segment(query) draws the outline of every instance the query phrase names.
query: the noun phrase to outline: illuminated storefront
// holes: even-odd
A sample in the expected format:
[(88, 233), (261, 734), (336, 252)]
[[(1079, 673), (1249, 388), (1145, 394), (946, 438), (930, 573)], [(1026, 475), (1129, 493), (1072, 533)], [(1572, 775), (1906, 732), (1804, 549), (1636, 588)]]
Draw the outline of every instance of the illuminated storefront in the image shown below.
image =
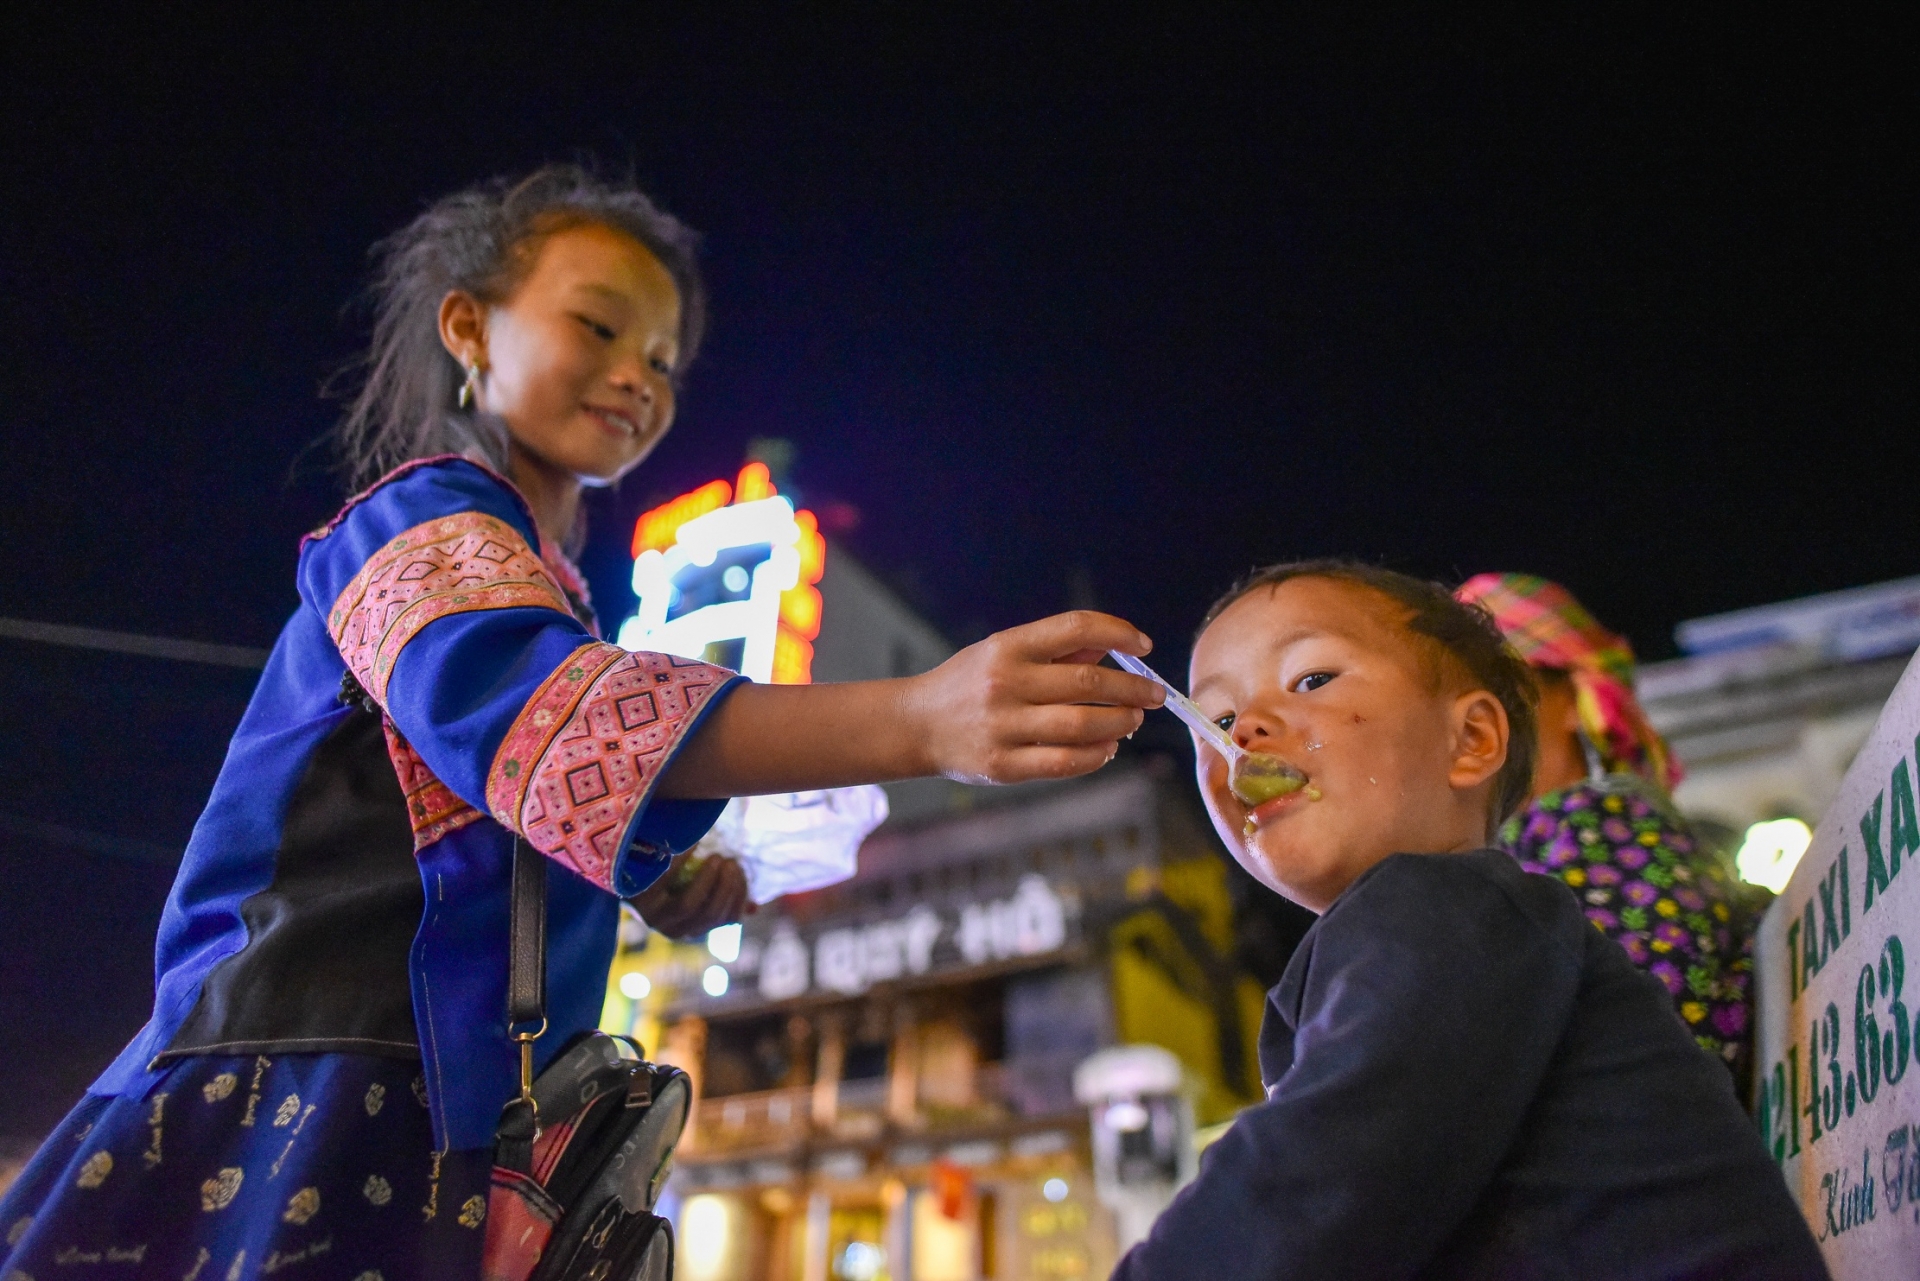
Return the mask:
[(1015, 788), (996, 806), (875, 835), (852, 882), (778, 901), (699, 946), (653, 938), (618, 959), (606, 1022), (692, 1072), (699, 1097), (674, 1176), (684, 1281), (926, 1281), (1104, 1277), (1116, 1258), (1115, 1220), (1095, 1194), (1087, 1110), (1073, 1099), (1073, 1069), (1100, 1048), (1120, 1043), (1162, 1044), (1180, 1058), (1201, 1123), (1223, 1120), (1258, 1096), (1254, 1042), (1263, 996), (1260, 984), (1234, 968), (1225, 869), (1174, 785), (1138, 769), (1025, 793)]

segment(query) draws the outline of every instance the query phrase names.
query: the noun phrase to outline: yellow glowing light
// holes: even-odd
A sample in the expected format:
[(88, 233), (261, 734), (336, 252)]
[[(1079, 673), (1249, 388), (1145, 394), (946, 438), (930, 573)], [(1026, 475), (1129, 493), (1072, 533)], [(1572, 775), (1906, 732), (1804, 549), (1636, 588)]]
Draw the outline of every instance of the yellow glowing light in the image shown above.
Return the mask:
[(1748, 829), (1735, 860), (1742, 880), (1764, 887), (1777, 894), (1784, 890), (1800, 860), (1810, 845), (1812, 832), (1806, 823), (1795, 817), (1753, 823)]
[[(949, 1218), (942, 1210), (939, 1196), (928, 1189), (914, 1194), (911, 1201), (909, 1238), (910, 1266), (907, 1273), (916, 1281), (972, 1281), (981, 1276), (977, 1257), (981, 1229), (972, 1207), (966, 1207), (959, 1218)], [(1048, 1275), (1069, 1278), (1077, 1274), (1062, 1272)]]
[(719, 1195), (703, 1194), (690, 1197), (683, 1204), (676, 1242), (680, 1272), (685, 1281), (716, 1281), (725, 1273), (732, 1251), (735, 1208), (730, 1199)]
[(774, 495), (776, 491), (771, 479), (769, 468), (763, 463), (757, 461), (746, 464), (739, 473), (735, 487), (736, 501), (742, 503), (757, 501)]
[(824, 573), (825, 546), (824, 539), (819, 530), (817, 517), (811, 511), (803, 509), (795, 513), (795, 521), (801, 532), (800, 539), (796, 545), (800, 555), (800, 582), (809, 584), (818, 582)]
[(636, 523), (632, 552), (635, 557), (648, 550), (663, 550), (673, 544), (681, 526), (698, 517), (728, 505), (733, 499), (733, 490), (726, 480), (716, 480), (644, 513)]
[(803, 639), (812, 640), (818, 636), (823, 604), (820, 591), (809, 584), (803, 583), (781, 594), (780, 619), (783, 626)]
[(814, 513), (802, 509), (793, 516), (800, 533), (795, 548), (799, 557), (798, 582), (781, 594), (772, 683), (798, 684), (811, 683), (812, 641), (818, 637), (823, 609), (823, 598), (815, 585), (824, 574), (825, 544)]
[(810, 669), (814, 651), (811, 644), (782, 626), (776, 633), (771, 683), (790, 684), (805, 684), (811, 681)]

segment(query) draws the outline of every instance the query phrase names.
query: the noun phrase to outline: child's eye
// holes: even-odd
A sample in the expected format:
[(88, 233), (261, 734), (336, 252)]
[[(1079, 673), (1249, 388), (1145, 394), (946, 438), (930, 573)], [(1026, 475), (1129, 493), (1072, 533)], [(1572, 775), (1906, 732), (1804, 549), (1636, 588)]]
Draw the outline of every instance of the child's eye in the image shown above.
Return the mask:
[(671, 377), (673, 373), (673, 365), (663, 358), (655, 357), (650, 360), (651, 367), (662, 376)]
[(1234, 713), (1228, 713), (1215, 719), (1214, 723), (1223, 731), (1230, 733), (1236, 718)]
[(1326, 672), (1313, 672), (1300, 677), (1294, 684), (1294, 691), (1299, 692), (1309, 692), (1326, 684), (1334, 678), (1334, 673)]
[(576, 318), (598, 337), (604, 340), (610, 341), (616, 336), (613, 329), (582, 314)]

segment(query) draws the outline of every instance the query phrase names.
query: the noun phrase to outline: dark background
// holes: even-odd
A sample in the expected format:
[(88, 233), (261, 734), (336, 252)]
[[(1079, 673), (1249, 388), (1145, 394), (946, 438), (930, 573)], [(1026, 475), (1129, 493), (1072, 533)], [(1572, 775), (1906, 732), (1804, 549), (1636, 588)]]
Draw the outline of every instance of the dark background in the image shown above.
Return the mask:
[[(313, 20), (208, 18), (195, 28), (65, 10), (57, 29), (19, 5), (0, 21), (0, 566), (0, 615), (265, 647), (292, 606), (295, 541), (337, 505), (319, 384), (358, 349), (366, 246), (451, 188), (547, 160), (594, 155), (705, 232), (714, 322), (672, 436), (619, 493), (599, 496), (588, 562), (606, 617), (624, 615), (624, 546), (639, 509), (737, 467), (752, 436), (792, 439), (805, 498), (859, 510), (841, 539), (961, 641), (1070, 603), (1098, 602), (1149, 629), (1175, 672), (1198, 612), (1238, 571), (1277, 557), (1350, 552), (1437, 577), (1522, 568), (1563, 580), (1650, 657), (1667, 656), (1678, 619), (1915, 573), (1913, 92), (1909, 45), (1868, 16), (1677, 15), (1262, 22), (1252, 9), (1001, 7), (629, 6)], [(0, 642), (0, 1056), (23, 1086), (0, 1095), (0, 1134), (44, 1131), (146, 1014), (152, 933), (170, 874), (251, 685), (249, 673)], [(26, 835), (25, 821), (94, 832), (91, 846)]]

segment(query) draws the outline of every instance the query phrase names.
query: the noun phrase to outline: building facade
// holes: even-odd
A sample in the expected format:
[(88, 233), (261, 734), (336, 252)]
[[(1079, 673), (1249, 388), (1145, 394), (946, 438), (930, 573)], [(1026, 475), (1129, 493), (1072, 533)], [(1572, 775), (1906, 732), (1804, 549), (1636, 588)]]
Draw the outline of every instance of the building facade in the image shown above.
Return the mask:
[(1789, 817), (1817, 824), (1920, 640), (1920, 578), (1912, 578), (1683, 622), (1675, 633), (1687, 657), (1641, 667), (1637, 685), (1650, 719), (1668, 739), (1688, 774), (1674, 795), (1684, 812), (1733, 839), (1758, 822)]
[(1115, 1223), (1094, 1191), (1088, 1112), (1073, 1096), (1073, 1070), (1097, 1050), (1119, 1044), (1159, 1044), (1179, 1057), (1199, 1123), (1222, 1121), (1259, 1096), (1255, 1042), (1264, 996), (1260, 983), (1236, 967), (1228, 871), (1177, 782), (1137, 767), (1007, 797), (1004, 803), (882, 830), (866, 843), (853, 881), (773, 903), (705, 946), (650, 937), (617, 960), (605, 1021), (691, 1073), (698, 1099), (672, 1182), (684, 1281), (908, 1281), (1104, 1277), (1116, 1259)]

